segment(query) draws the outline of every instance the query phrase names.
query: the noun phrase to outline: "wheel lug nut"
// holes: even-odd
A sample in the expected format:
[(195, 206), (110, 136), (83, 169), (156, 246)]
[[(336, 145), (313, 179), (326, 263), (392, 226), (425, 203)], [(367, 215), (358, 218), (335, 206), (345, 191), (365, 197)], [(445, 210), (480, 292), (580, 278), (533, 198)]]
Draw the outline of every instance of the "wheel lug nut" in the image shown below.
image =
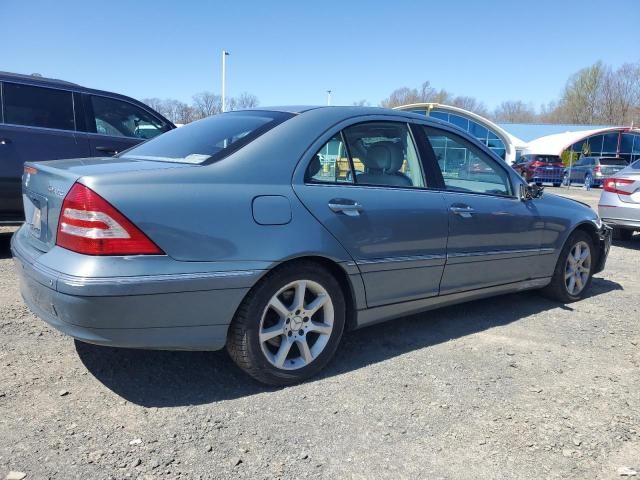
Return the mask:
[(290, 331), (286, 334), (290, 337), (292, 336), (292, 332)]
[(299, 330), (298, 333), (298, 334), (302, 336), (303, 334), (304, 336), (304, 332), (303, 330)]
[(288, 317), (286, 320), (287, 325), (288, 324), (290, 323), (290, 319)]
[(304, 322), (308, 322), (309, 321), (309, 317), (305, 316), (303, 320)]

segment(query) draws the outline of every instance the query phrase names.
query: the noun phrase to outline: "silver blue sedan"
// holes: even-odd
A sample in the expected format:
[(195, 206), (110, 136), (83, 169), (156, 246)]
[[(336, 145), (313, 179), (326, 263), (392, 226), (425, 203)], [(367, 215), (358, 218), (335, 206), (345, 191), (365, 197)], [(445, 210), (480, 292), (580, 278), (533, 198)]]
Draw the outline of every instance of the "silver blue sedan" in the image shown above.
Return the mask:
[(23, 181), (26, 222), (13, 238), (12, 249), (20, 273), (22, 297), (35, 314), (58, 329), (82, 341), (111, 346), (160, 349), (216, 350), (226, 347), (238, 365), (261, 382), (283, 385), (301, 381), (322, 369), (335, 353), (344, 331), (442, 306), (521, 290), (539, 289), (562, 302), (576, 301), (586, 294), (593, 274), (603, 269), (610, 245), (610, 230), (589, 207), (530, 186), (486, 147), (455, 126), (410, 113), (363, 107), (310, 107), (238, 111), (210, 117), (165, 134), (111, 158), (66, 160), (26, 164)]

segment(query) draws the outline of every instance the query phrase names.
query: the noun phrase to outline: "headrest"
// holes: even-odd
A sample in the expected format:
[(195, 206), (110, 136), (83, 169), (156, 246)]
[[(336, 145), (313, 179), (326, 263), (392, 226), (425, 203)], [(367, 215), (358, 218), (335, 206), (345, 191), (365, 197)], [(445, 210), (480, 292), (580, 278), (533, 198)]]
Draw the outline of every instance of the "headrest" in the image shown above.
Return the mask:
[(392, 161), (392, 155), (390, 150), (387, 145), (378, 143), (370, 147), (367, 152), (365, 164), (369, 169), (378, 170), (387, 170), (391, 167)]
[(403, 150), (402, 146), (398, 143), (390, 142), (383, 142), (379, 143), (382, 144), (389, 148), (391, 156), (391, 163), (387, 171), (389, 173), (394, 173), (399, 171), (402, 166), (404, 162), (404, 157)]

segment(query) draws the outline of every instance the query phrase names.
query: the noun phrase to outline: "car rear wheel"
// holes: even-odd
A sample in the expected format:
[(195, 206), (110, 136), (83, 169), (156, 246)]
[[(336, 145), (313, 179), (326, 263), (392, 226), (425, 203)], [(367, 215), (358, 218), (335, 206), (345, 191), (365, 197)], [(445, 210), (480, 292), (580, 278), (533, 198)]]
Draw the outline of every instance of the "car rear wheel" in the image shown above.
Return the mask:
[(553, 185), (553, 187), (557, 187), (556, 188), (561, 186), (561, 183), (558, 183), (554, 182)]
[(305, 262), (285, 266), (268, 275), (253, 288), (242, 303), (230, 327), (227, 343), (227, 350), (237, 365), (247, 373), (259, 381), (271, 385), (283, 386), (300, 382), (319, 372), (332, 358), (338, 346), (345, 325), (345, 300), (339, 284), (331, 274), (315, 264)]
[(564, 246), (559, 257), (551, 282), (542, 291), (546, 296), (564, 303), (570, 303), (583, 298), (591, 282), (593, 270), (596, 263), (595, 252), (592, 239), (586, 232), (577, 229), (571, 235)]
[(613, 233), (613, 238), (614, 240), (623, 241), (629, 241), (631, 240), (633, 235), (633, 231), (629, 229), (619, 228), (614, 228)]

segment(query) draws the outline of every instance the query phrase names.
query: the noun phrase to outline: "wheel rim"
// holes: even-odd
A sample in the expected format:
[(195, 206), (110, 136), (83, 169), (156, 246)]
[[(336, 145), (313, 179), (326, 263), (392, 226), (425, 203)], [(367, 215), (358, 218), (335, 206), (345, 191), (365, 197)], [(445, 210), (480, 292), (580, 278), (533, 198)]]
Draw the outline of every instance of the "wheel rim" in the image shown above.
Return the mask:
[(334, 308), (330, 297), (324, 286), (309, 280), (298, 280), (287, 285), (278, 291), (270, 300), (262, 315), (259, 330), (259, 340), (262, 352), (271, 365), (283, 370), (297, 370), (310, 364), (324, 351), (333, 330), (334, 318)]
[(573, 246), (568, 256), (565, 268), (565, 286), (569, 294), (575, 296), (583, 291), (589, 278), (591, 263), (591, 254), (589, 245), (585, 241), (580, 241)]

